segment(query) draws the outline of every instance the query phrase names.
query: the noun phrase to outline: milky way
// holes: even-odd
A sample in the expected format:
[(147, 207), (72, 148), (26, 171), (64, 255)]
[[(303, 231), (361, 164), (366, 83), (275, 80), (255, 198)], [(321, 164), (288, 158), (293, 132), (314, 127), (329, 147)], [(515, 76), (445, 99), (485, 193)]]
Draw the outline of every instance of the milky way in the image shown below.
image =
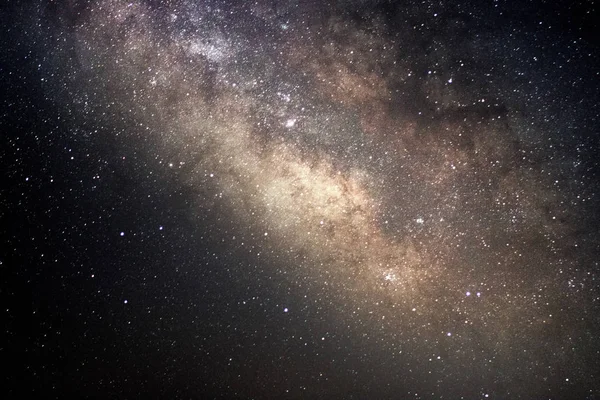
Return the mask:
[[(30, 24), (49, 76), (41, 83), (44, 93), (75, 121), (113, 127), (108, 142), (125, 143), (158, 172), (150, 193), (169, 193), (168, 175), (189, 194), (182, 211), (191, 225), (206, 225), (197, 215), (215, 215), (214, 227), (223, 233), (222, 245), (210, 252), (217, 257), (254, 260), (227, 267), (232, 279), (251, 284), (255, 275), (289, 291), (289, 299), (272, 300), (277, 322), (283, 313), (308, 326), (304, 335), (289, 335), (291, 349), (255, 355), (241, 344), (256, 333), (241, 335), (238, 366), (215, 384), (226, 398), (561, 398), (577, 390), (581, 399), (598, 395), (598, 318), (596, 194), (590, 163), (593, 146), (586, 137), (596, 117), (581, 114), (581, 108), (596, 107), (597, 90), (584, 87), (586, 77), (568, 82), (555, 63), (566, 65), (568, 55), (557, 55), (552, 66), (546, 48), (530, 46), (528, 31), (511, 30), (515, 22), (503, 21), (507, 28), (489, 29), (473, 13), (440, 5), (394, 6), (384, 2), (325, 5), (315, 2), (266, 2), (231, 4), (189, 1), (159, 2), (104, 0), (96, 4), (37, 7)], [(203, 246), (199, 239), (190, 239), (166, 250), (194, 264), (194, 249)], [(201, 263), (184, 279), (205, 287)], [(150, 178), (143, 166), (130, 174)], [(103, 142), (102, 134), (90, 130), (87, 135)], [(257, 298), (270, 296), (259, 289), (253, 289)], [(185, 363), (193, 380), (194, 362)], [(567, 86), (580, 85), (569, 98)], [(577, 55), (598, 61), (582, 49)], [(543, 34), (558, 38), (555, 27)], [(252, 302), (239, 294), (240, 304)]]

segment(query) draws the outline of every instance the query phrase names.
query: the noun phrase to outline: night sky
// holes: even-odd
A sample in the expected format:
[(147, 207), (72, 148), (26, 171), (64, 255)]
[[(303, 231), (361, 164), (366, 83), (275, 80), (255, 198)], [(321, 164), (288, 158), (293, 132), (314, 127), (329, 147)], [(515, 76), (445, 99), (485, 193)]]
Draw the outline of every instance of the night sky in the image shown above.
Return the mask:
[(0, 354), (4, 368), (1, 397), (124, 399), (600, 399), (600, 56), (598, 7), (593, 1), (539, 2), (489, 0), (472, 2), (402, 1), (49, 0), (4, 2), (0, 7), (0, 287), (2, 319)]

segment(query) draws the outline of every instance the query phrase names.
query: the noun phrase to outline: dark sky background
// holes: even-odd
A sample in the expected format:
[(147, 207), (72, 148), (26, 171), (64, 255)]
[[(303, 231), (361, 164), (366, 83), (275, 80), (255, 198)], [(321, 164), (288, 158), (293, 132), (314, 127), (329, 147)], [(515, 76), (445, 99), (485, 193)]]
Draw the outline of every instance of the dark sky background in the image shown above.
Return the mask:
[(0, 157), (3, 179), (0, 194), (0, 268), (2, 311), (3, 398), (22, 398), (33, 392), (36, 398), (437, 399), (600, 399), (600, 212), (598, 7), (592, 1), (550, 2), (238, 1), (6, 1), (0, 8)]

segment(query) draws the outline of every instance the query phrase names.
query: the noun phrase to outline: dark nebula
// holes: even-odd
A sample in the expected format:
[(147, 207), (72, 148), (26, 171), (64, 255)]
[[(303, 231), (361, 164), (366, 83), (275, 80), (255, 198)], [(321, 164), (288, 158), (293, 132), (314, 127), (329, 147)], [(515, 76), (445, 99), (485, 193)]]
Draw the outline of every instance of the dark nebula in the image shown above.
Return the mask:
[(0, 7), (2, 100), (0, 157), (4, 178), (0, 198), (2, 252), (0, 256), (4, 321), (1, 356), (8, 368), (2, 398), (35, 398), (444, 399), (600, 399), (600, 385), (599, 94), (598, 12), (594, 2), (538, 3), (495, 1), (458, 3), (373, 1), (68, 1), (9, 2)]

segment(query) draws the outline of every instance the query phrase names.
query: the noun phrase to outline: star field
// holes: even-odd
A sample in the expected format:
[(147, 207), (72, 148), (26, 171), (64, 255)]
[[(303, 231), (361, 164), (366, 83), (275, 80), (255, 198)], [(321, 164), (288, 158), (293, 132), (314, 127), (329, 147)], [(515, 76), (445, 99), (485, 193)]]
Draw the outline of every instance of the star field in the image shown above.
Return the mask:
[(3, 37), (13, 39), (2, 45), (2, 158), (6, 183), (0, 201), (4, 249), (0, 258), (5, 302), (3, 358), (17, 360), (4, 392), (11, 399), (31, 391), (43, 397), (125, 398), (590, 399), (600, 398), (600, 317), (598, 216), (598, 59), (593, 2), (568, 5), (490, 3), (259, 1), (255, 2), (106, 0), (95, 2), (45, 2), (6, 6), (1, 19)]

